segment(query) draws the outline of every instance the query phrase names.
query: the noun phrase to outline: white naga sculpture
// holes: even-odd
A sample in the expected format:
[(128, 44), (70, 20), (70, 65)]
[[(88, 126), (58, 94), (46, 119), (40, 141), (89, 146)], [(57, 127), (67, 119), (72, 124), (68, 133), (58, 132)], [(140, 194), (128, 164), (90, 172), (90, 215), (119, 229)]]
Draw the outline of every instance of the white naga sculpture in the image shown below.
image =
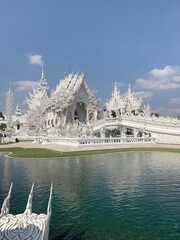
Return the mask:
[(48, 203), (47, 214), (39, 214), (32, 213), (32, 204), (33, 192), (34, 184), (32, 185), (27, 204), (25, 211), (21, 214), (13, 215), (9, 213), (10, 209), (10, 199), (12, 187), (12, 182), (8, 194), (4, 201), (1, 209), (0, 220), (0, 240), (48, 240), (49, 231), (49, 227), (51, 214), (52, 188), (54, 187), (51, 184), (49, 201)]

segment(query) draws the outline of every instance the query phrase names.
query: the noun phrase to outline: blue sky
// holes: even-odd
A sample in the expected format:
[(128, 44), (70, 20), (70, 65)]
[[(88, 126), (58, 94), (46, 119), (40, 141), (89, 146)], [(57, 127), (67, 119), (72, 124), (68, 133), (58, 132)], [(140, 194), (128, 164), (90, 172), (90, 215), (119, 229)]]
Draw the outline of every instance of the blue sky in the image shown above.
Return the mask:
[(180, 13), (180, 0), (174, 0), (62, 0), (0, 0), (0, 108), (4, 109), (4, 97), (10, 82), (15, 96), (15, 101), (19, 101), (20, 108), (25, 108), (24, 101), (30, 89), (39, 80), (41, 72), (40, 64), (43, 60), (45, 67), (45, 73), (50, 89), (54, 89), (63, 75), (66, 68), (71, 72), (85, 72), (87, 82), (92, 90), (97, 90), (97, 96), (105, 99), (110, 97), (114, 81), (118, 82), (122, 93), (126, 91), (129, 81), (136, 94), (144, 97), (145, 103), (149, 102), (153, 111), (166, 115), (180, 116)]

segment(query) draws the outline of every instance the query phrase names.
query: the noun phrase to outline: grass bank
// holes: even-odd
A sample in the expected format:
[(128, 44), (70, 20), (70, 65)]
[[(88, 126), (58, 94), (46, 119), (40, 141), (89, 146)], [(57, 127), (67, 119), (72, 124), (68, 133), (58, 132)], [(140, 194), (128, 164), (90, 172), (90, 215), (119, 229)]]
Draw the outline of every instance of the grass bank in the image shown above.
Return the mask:
[(13, 154), (10, 156), (14, 157), (23, 158), (52, 158), (59, 157), (57, 158), (69, 157), (73, 157), (88, 156), (102, 154), (112, 153), (131, 152), (141, 152), (146, 151), (161, 152), (165, 152), (180, 153), (180, 149), (170, 148), (150, 148), (145, 147), (141, 148), (131, 148), (117, 149), (97, 150), (84, 151), (66, 152), (59, 152), (46, 149), (35, 149), (13, 148), (0, 148), (0, 152), (10, 152)]

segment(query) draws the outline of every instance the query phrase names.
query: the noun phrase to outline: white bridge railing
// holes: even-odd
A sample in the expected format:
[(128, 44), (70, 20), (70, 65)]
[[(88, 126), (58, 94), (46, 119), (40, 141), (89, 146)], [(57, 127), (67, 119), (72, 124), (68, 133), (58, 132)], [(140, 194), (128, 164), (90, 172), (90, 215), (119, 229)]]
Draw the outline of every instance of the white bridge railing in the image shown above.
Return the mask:
[(164, 133), (176, 135), (180, 136), (180, 120), (172, 118), (167, 118), (159, 117), (161, 118), (155, 117), (135, 116), (128, 116), (124, 115), (119, 117), (113, 118), (107, 118), (98, 121), (94, 124), (93, 129), (94, 132), (99, 132), (104, 126), (105, 128), (110, 127), (124, 126), (128, 128), (140, 129), (139, 130), (143, 129), (148, 132), (159, 133), (165, 134)]
[(103, 145), (110, 145), (127, 144), (146, 143), (150, 143), (155, 141), (155, 138), (151, 137), (129, 137), (121, 138), (117, 137), (105, 138), (70, 138), (52, 137), (36, 137), (34, 142), (36, 143), (45, 144), (56, 144), (74, 146), (84, 146)]

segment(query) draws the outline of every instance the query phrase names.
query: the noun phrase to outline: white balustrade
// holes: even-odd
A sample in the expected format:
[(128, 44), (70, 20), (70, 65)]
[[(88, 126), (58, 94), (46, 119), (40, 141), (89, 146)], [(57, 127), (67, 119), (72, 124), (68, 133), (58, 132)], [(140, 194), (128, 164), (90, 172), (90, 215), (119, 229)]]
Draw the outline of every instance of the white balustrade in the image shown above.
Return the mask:
[(119, 137), (103, 138), (70, 138), (52, 137), (47, 137), (41, 138), (43, 137), (38, 137), (34, 139), (36, 143), (44, 144), (56, 144), (74, 146), (84, 146), (103, 145), (113, 145), (126, 144), (145, 143), (150, 143), (155, 141), (155, 138), (151, 137), (127, 137), (123, 138)]

